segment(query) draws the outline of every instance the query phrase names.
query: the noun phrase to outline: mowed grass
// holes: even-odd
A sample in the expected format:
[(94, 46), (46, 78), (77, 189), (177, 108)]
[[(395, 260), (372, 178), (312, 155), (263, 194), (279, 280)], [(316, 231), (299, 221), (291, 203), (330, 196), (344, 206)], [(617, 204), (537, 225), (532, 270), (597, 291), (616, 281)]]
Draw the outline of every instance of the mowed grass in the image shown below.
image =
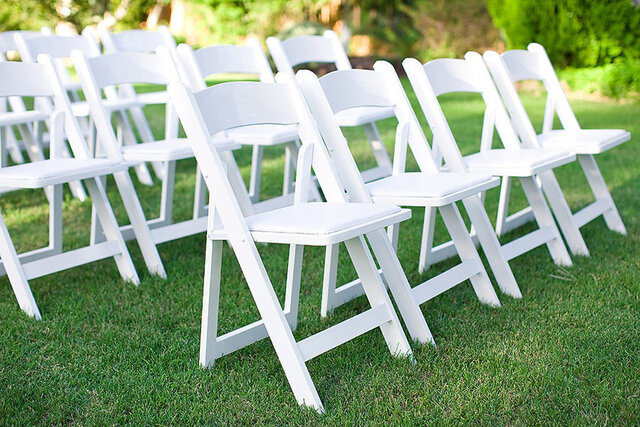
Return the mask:
[[(128, 244), (142, 280), (139, 288), (122, 281), (111, 259), (30, 281), (44, 319), (37, 322), (20, 312), (6, 277), (0, 278), (0, 419), (7, 424), (347, 424), (462, 423), (503, 424), (630, 424), (639, 422), (640, 398), (640, 152), (636, 135), (629, 143), (596, 157), (630, 234), (626, 237), (610, 231), (601, 218), (581, 229), (592, 256), (575, 258), (573, 268), (555, 266), (545, 248), (539, 248), (510, 262), (524, 296), (520, 301), (499, 293), (503, 306), (498, 309), (479, 304), (468, 281), (421, 306), (438, 346), (414, 346), (416, 365), (389, 355), (380, 331), (371, 332), (310, 361), (308, 366), (327, 411), (324, 416), (300, 407), (296, 403), (269, 339), (219, 359), (213, 369), (202, 369), (198, 363), (205, 235), (201, 234), (158, 246), (169, 276), (167, 281), (148, 275), (136, 243)], [(363, 297), (338, 308), (332, 318), (319, 317), (323, 260), (322, 248), (305, 249), (299, 328), (294, 334), (299, 340), (367, 308)], [(18, 192), (0, 198), (0, 208), (20, 251), (46, 244), (47, 208), (42, 192)], [(221, 334), (257, 319), (257, 311), (232, 251), (224, 245), (220, 330)], [(624, 128), (640, 135), (640, 105), (575, 100), (571, 101), (584, 128)], [(478, 148), (483, 106), (479, 97), (465, 95), (443, 98), (443, 106), (464, 153)], [(454, 259), (437, 265), (421, 276), (416, 270), (423, 212), (414, 209), (413, 218), (400, 227), (399, 257), (411, 282), (415, 284), (456, 264)], [(74, 200), (65, 189), (66, 249), (87, 243), (91, 205)], [(592, 200), (579, 166), (573, 163), (556, 171), (571, 207), (577, 209)], [(195, 161), (183, 161), (178, 166), (175, 217), (188, 218), (192, 211)], [(283, 300), (288, 248), (281, 245), (258, 246), (277, 293)], [(273, 148), (265, 151), (263, 193), (266, 198), (281, 192), (283, 149)], [(346, 131), (359, 165), (365, 169), (374, 163), (361, 130)], [(136, 185), (148, 216), (157, 216), (160, 184), (149, 187)], [(540, 122), (545, 99), (525, 94), (528, 110)], [(392, 152), (395, 121), (387, 120), (378, 125), (388, 148)], [(341, 252), (339, 281), (344, 282), (355, 276), (345, 251)], [(236, 153), (244, 178), (249, 174), (250, 148)], [(114, 185), (108, 189), (120, 222), (127, 223)], [(496, 189), (487, 195), (487, 210), (494, 219), (498, 195)], [(161, 109), (152, 111), (154, 130), (162, 131)], [(516, 188), (513, 192), (513, 209), (524, 207), (524, 198)], [(440, 220), (436, 235), (439, 242), (448, 237)], [(503, 238), (505, 242), (533, 226)]]

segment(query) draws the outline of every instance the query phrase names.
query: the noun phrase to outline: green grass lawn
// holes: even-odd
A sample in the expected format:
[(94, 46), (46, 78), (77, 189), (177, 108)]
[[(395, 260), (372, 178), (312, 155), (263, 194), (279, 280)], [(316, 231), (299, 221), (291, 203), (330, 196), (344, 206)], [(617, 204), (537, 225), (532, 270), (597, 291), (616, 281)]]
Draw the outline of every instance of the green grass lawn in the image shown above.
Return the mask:
[[(626, 128), (635, 136), (629, 143), (596, 157), (630, 234), (625, 237), (608, 230), (601, 218), (581, 229), (592, 256), (575, 258), (573, 268), (555, 267), (545, 248), (539, 248), (510, 262), (524, 296), (520, 301), (500, 294), (502, 309), (480, 305), (467, 282), (421, 306), (439, 347), (414, 346), (416, 365), (390, 356), (380, 333), (375, 330), (307, 363), (327, 412), (322, 416), (297, 405), (269, 339), (217, 360), (214, 369), (201, 369), (198, 362), (204, 247), (204, 233), (158, 246), (169, 276), (166, 281), (148, 275), (136, 244), (128, 244), (142, 280), (139, 288), (122, 282), (111, 259), (30, 281), (44, 320), (35, 321), (20, 312), (6, 277), (0, 278), (0, 419), (5, 424), (204, 424), (399, 423), (568, 424), (631, 424), (640, 422), (640, 152), (635, 135), (640, 134), (640, 105), (572, 100), (572, 104), (584, 128)], [(299, 327), (295, 334), (299, 340), (368, 307), (363, 297), (338, 308), (330, 319), (319, 317), (323, 258), (322, 248), (309, 248), (305, 251)], [(1, 197), (0, 207), (20, 251), (46, 243), (47, 209), (42, 192), (20, 192)], [(258, 314), (231, 250), (224, 246), (220, 326), (221, 334), (255, 320)], [(443, 105), (464, 153), (478, 148), (482, 116), (481, 99), (474, 96), (445, 97)], [(411, 282), (415, 284), (455, 264), (453, 260), (436, 265), (423, 276), (417, 273), (418, 249), (423, 213), (414, 209), (413, 217), (400, 228), (399, 257)], [(76, 201), (65, 189), (66, 249), (88, 241), (90, 205)], [(571, 207), (577, 209), (590, 201), (590, 194), (578, 165), (571, 164), (556, 171)], [(195, 163), (187, 160), (179, 164), (175, 212), (179, 219), (191, 214)], [(280, 245), (259, 246), (278, 295), (283, 299), (288, 247)], [(276, 195), (281, 189), (284, 149), (272, 148), (265, 151), (264, 197)], [(347, 131), (360, 167), (369, 167), (374, 163), (361, 130)], [(157, 216), (160, 184), (151, 187), (137, 186), (147, 214)], [(541, 122), (544, 99), (525, 94), (527, 109)], [(391, 153), (396, 123), (389, 119), (378, 126)], [(343, 250), (338, 280), (347, 282), (355, 274)], [(250, 150), (245, 148), (236, 153), (244, 178), (249, 177)], [(109, 191), (120, 221), (127, 221), (113, 184)], [(498, 195), (496, 189), (487, 195), (487, 210), (494, 219)], [(523, 206), (524, 197), (513, 190), (513, 210)], [(440, 220), (436, 235), (438, 242), (448, 237)], [(161, 110), (156, 110), (153, 127), (162, 130)]]

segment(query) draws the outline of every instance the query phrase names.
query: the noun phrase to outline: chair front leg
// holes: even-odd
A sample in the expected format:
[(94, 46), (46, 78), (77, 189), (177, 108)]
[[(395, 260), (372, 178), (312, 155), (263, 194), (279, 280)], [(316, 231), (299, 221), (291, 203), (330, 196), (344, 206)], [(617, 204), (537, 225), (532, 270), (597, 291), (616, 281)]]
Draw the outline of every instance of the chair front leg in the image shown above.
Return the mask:
[(428, 206), (425, 210), (423, 228), (420, 249), (418, 271), (421, 274), (428, 270), (431, 264), (429, 260), (432, 253), (437, 209)]
[(288, 266), (285, 305), (284, 311), (292, 331), (295, 331), (297, 327), (300, 289), (304, 245), (290, 245)]
[(334, 301), (337, 277), (338, 260), (339, 250), (339, 244), (335, 244), (326, 247), (325, 252), (325, 259), (323, 279), (323, 289), (321, 307), (321, 316), (325, 317), (333, 313), (335, 307), (335, 303)]

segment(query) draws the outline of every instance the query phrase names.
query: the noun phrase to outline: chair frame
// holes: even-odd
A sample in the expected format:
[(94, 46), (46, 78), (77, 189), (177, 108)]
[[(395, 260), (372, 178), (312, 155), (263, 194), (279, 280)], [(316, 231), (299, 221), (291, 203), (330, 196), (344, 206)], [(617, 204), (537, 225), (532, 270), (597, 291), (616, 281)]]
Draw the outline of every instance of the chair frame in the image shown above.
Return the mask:
[[(465, 59), (442, 59), (431, 61), (423, 65), (417, 60), (411, 58), (403, 60), (403, 66), (414, 90), (422, 110), (433, 133), (438, 156), (444, 155), (448, 169), (456, 171), (462, 171), (467, 169), (437, 98), (442, 93), (473, 92), (481, 94), (486, 106), (480, 148), (481, 152), (491, 149), (494, 129), (498, 131), (502, 143), (506, 150), (518, 150), (532, 147), (522, 146), (511, 126), (510, 121), (489, 74), (479, 54), (470, 52), (465, 55)], [(568, 207), (551, 168), (547, 167), (544, 171), (536, 175), (524, 176), (520, 173), (516, 174), (522, 185), (523, 190), (537, 222), (539, 229), (501, 246), (504, 258), (510, 260), (539, 246), (546, 245), (555, 264), (571, 266), (572, 262), (543, 194), (536, 181), (537, 177), (550, 187), (555, 186), (557, 193), (549, 201), (557, 217), (567, 217), (570, 213)], [(428, 240), (422, 244), (421, 268), (428, 268), (430, 258), (434, 261), (451, 257), (450, 244), (446, 243), (433, 248), (433, 236), (432, 232), (427, 235)], [(427, 73), (441, 86), (435, 90)], [(433, 229), (433, 225), (425, 221), (425, 228)], [(429, 222), (435, 221), (435, 216), (429, 215)]]
[[(53, 183), (45, 189), (38, 184), (25, 184), (23, 188), (42, 188), (49, 193), (49, 246), (18, 255), (10, 237), (4, 221), (0, 215), (0, 251), (2, 273), (8, 276), (21, 309), (31, 317), (41, 320), (41, 315), (27, 280), (103, 259), (113, 257), (123, 279), (138, 285), (139, 279), (120, 231), (99, 175), (82, 178), (92, 200), (93, 208), (101, 220), (102, 230), (106, 237), (104, 242), (64, 252), (62, 244), (62, 185), (65, 181), (59, 178), (52, 179)], [(0, 96), (28, 96), (53, 98), (54, 111), (51, 117), (51, 161), (64, 158), (65, 141), (64, 136), (68, 138), (75, 158), (86, 160), (91, 158), (83, 139), (82, 132), (72, 112), (70, 103), (62, 83), (59, 79), (54, 61), (50, 56), (42, 55), (37, 64), (27, 63), (8, 63), (0, 64), (0, 70), (2, 77), (0, 84)], [(111, 171), (104, 173), (117, 175), (125, 166), (117, 168), (112, 166)], [(19, 168), (24, 166), (13, 166)]]
[[(262, 124), (297, 124), (301, 140), (312, 142), (300, 151), (299, 181), (296, 187), (296, 203), (304, 203), (310, 183), (310, 164), (314, 165), (315, 172), (321, 182), (327, 180), (327, 200), (345, 203), (345, 193), (325, 170), (318, 170), (318, 158), (322, 157), (321, 142), (292, 77), (277, 78), (278, 84), (247, 82), (223, 83), (193, 94), (183, 83), (170, 84), (169, 90), (210, 191), (209, 230), (207, 242), (200, 361), (205, 366), (211, 366), (216, 358), (266, 337), (271, 339), (298, 403), (322, 412), (324, 408), (307, 369), (306, 361), (379, 326), (392, 354), (411, 356), (411, 351), (376, 268), (362, 233), (367, 233), (367, 238), (384, 269), (388, 267), (387, 279), (410, 332), (421, 342), (432, 342), (433, 338), (420, 311), (413, 302), (405, 279), (396, 280), (398, 275), (404, 276), (383, 229), (369, 231), (365, 228), (345, 240), (358, 274), (363, 278), (367, 296), (373, 308), (297, 343), (292, 334), (296, 324), (302, 255), (304, 244), (330, 245), (336, 242), (331, 239), (310, 243), (306, 237), (283, 238), (281, 243), (290, 242), (290, 252), (285, 311), (280, 305), (256, 247), (256, 237), (250, 232), (226, 175), (222, 161), (216, 151), (211, 149), (211, 135), (232, 127)], [(221, 273), (222, 240), (227, 240), (234, 251), (259, 311), (262, 320), (217, 338), (217, 322)], [(385, 242), (387, 250), (383, 256), (375, 249)], [(387, 310), (386, 316), (379, 308)]]
[[(513, 126), (521, 139), (534, 146), (540, 146), (537, 140), (538, 136), (513, 84), (522, 80), (536, 80), (542, 82), (547, 92), (542, 132), (552, 131), (554, 117), (556, 112), (563, 128), (567, 130), (580, 130), (581, 128), (561, 86), (552, 64), (543, 46), (536, 43), (530, 43), (527, 50), (511, 50), (500, 55), (491, 51), (485, 52), (484, 59), (509, 112)], [(576, 156), (596, 200), (570, 216), (567, 222), (566, 228), (578, 229), (602, 215), (609, 229), (625, 235), (627, 234), (624, 224), (597, 164), (594, 155), (577, 152)], [(508, 216), (510, 187), (511, 183), (504, 180), (501, 190), (497, 229), (501, 234), (512, 230), (531, 220), (532, 214), (526, 209)], [(569, 245), (574, 254), (589, 255), (586, 245), (582, 241), (582, 245)], [(569, 239), (564, 230), (565, 238)]]
[[(331, 30), (327, 30), (320, 36), (296, 36), (283, 41), (275, 37), (267, 38), (266, 43), (278, 71), (294, 75), (294, 67), (304, 64), (313, 63), (333, 63), (337, 70), (353, 69), (348, 56), (337, 34)], [(383, 143), (374, 121), (361, 125), (364, 129), (378, 166), (361, 172), (366, 182), (391, 175), (393, 166), (391, 159)]]

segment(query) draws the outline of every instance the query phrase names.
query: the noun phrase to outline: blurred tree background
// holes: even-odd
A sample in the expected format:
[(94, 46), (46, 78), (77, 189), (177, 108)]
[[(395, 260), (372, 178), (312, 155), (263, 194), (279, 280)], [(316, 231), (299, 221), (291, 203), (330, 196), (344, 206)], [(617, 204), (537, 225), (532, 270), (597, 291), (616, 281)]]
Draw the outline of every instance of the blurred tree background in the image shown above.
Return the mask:
[(567, 67), (563, 75), (570, 85), (617, 96), (640, 91), (640, 0), (210, 0), (0, 0), (0, 31), (15, 29), (38, 29), (44, 26), (68, 33), (77, 32), (88, 25), (105, 25), (117, 30), (132, 28), (152, 28), (165, 23), (178, 38), (197, 46), (218, 43), (238, 43), (250, 35), (263, 39), (271, 34), (286, 37), (301, 34), (319, 34), (326, 28), (335, 29), (349, 45), (350, 54), (356, 56), (379, 56), (393, 59), (414, 56), (424, 61), (438, 57), (460, 57), (468, 50), (525, 48), (528, 43), (535, 41), (545, 45), (555, 66)]

